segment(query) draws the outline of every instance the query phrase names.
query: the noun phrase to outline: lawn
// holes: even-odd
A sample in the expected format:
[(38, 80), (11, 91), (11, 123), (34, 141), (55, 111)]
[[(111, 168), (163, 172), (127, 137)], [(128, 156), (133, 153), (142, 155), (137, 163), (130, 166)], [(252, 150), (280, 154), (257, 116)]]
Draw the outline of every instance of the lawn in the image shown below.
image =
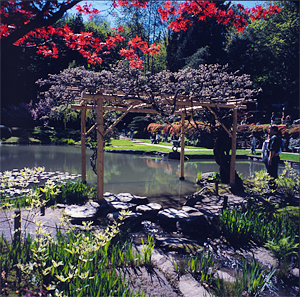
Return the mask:
[[(172, 143), (160, 142), (158, 145), (154, 144), (150, 144), (150, 139), (134, 139), (140, 142), (134, 142), (130, 140), (124, 139), (112, 139), (110, 145), (105, 147), (106, 150), (120, 150), (147, 151), (155, 151), (160, 152), (167, 153), (172, 151)], [(185, 155), (211, 155), (213, 158), (213, 151), (214, 150), (200, 147), (185, 146), (186, 152), (185, 150)], [(282, 160), (295, 161), (299, 161), (299, 154), (287, 153), (282, 152), (280, 156)], [(236, 153), (238, 155), (250, 155), (250, 149), (245, 150), (237, 150)], [(257, 157), (260, 157), (261, 150), (257, 150)]]

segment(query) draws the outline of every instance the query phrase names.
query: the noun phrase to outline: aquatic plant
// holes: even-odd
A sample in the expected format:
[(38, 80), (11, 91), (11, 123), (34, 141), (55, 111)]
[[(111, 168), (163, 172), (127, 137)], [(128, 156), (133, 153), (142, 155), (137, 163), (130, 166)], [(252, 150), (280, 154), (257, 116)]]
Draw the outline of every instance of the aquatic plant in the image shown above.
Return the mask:
[[(111, 246), (111, 241), (118, 233), (123, 220), (120, 222), (116, 222), (109, 226), (104, 231), (91, 231), (91, 222), (84, 222), (84, 231), (76, 231), (73, 227), (69, 227), (67, 232), (63, 233), (61, 229), (57, 227), (57, 232), (55, 238), (46, 232), (41, 222), (37, 224), (36, 236), (34, 240), (29, 238), (17, 250), (2, 237), (0, 239), (0, 265), (1, 269), (5, 269), (5, 282), (14, 275), (15, 280), (13, 286), (21, 292), (27, 292), (43, 290), (48, 294), (59, 296), (132, 296), (134, 295), (128, 287), (128, 280), (125, 276), (125, 272), (124, 268), (129, 265), (134, 266), (140, 265), (142, 257), (150, 262), (153, 246), (153, 238), (147, 238), (151, 241), (143, 244), (144, 256), (132, 248), (132, 244), (119, 242), (116, 246)], [(139, 291), (137, 296), (146, 296), (143, 292)], [(122, 211), (121, 217), (125, 217), (127, 213)]]
[(256, 205), (249, 205), (251, 206), (240, 208), (234, 208), (224, 209), (219, 212), (219, 221), (220, 227), (227, 239), (233, 244), (239, 242), (246, 242), (252, 240), (258, 243), (264, 243), (268, 240), (278, 240), (283, 237), (293, 236), (294, 237), (299, 234), (298, 226), (296, 221), (290, 219), (288, 211), (277, 213)]
[(260, 266), (257, 260), (253, 256), (249, 264), (243, 257), (241, 267), (237, 264), (235, 271), (235, 281), (232, 283), (220, 279), (218, 275), (212, 282), (212, 288), (215, 294), (220, 297), (237, 296), (243, 296), (246, 294), (243, 292), (247, 292), (247, 296), (259, 296), (265, 289), (266, 285), (270, 285), (274, 287), (271, 282), (271, 279), (276, 271), (272, 267), (269, 272), (264, 271)]

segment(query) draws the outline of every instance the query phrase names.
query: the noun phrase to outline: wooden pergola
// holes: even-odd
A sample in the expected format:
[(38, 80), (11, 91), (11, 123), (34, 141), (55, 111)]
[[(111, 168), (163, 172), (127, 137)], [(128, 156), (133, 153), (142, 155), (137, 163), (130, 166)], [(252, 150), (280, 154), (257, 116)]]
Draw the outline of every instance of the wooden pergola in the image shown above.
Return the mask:
[[(143, 113), (162, 113), (158, 106), (164, 110), (171, 110), (173, 114), (181, 115), (181, 142), (180, 165), (180, 179), (184, 180), (184, 150), (185, 120), (186, 116), (193, 116), (194, 112), (204, 107), (208, 108), (214, 115), (216, 120), (222, 125), (231, 138), (232, 144), (231, 164), (230, 173), (230, 183), (234, 185), (235, 181), (236, 140), (237, 120), (237, 109), (247, 109), (245, 103), (254, 102), (255, 99), (247, 100), (233, 97), (227, 98), (212, 98), (200, 99), (196, 97), (181, 95), (169, 95), (155, 94), (151, 93), (151, 96), (147, 94), (127, 94), (123, 92), (114, 92), (110, 90), (102, 90), (96, 94), (92, 94), (82, 93), (81, 98), (77, 98), (76, 103), (71, 106), (74, 109), (81, 110), (81, 147), (82, 181), (86, 183), (86, 136), (95, 128), (97, 132), (97, 196), (98, 200), (103, 200), (104, 184), (104, 136), (117, 125), (128, 112)], [(224, 108), (233, 110), (233, 128), (231, 132), (220, 122), (213, 108)], [(104, 132), (104, 121), (107, 111), (120, 111), (124, 113)], [(96, 123), (86, 132), (86, 113), (90, 108), (96, 111)]]

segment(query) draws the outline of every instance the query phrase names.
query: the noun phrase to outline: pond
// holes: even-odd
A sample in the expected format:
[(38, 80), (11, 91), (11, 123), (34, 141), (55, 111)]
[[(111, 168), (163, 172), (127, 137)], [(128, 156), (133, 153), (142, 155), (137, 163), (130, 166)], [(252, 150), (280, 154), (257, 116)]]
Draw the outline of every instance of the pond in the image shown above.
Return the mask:
[[(128, 192), (136, 195), (147, 196), (153, 202), (160, 202), (166, 207), (180, 205), (184, 196), (194, 193), (197, 189), (195, 182), (197, 172), (207, 172), (218, 171), (218, 166), (214, 160), (191, 160), (185, 162), (185, 181), (179, 181), (180, 169), (179, 161), (139, 155), (116, 153), (105, 153), (104, 160), (104, 190), (113, 193)], [(54, 171), (68, 172), (71, 174), (81, 174), (81, 148), (74, 146), (52, 146), (48, 145), (30, 146), (14, 146), (2, 145), (0, 148), (1, 171), (16, 169), (39, 167), (45, 167), (45, 171)], [(246, 161), (237, 161), (235, 169), (245, 177), (252, 175), (256, 171), (264, 169), (264, 165), (260, 162)], [(96, 176), (89, 163), (89, 158), (92, 154), (92, 150), (87, 148), (87, 183), (92, 186), (96, 184)]]

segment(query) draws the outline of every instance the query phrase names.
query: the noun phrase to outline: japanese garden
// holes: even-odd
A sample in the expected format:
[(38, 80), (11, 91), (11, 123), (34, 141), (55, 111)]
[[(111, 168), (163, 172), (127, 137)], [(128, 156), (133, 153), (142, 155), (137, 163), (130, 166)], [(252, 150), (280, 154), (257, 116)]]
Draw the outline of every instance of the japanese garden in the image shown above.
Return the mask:
[(118, 0), (96, 1), (67, 0), (1, 1), (1, 97), (0, 182), (0, 293), (4, 296), (102, 296), (299, 296), (299, 161), (300, 144), (299, 85), (299, 1), (202, 1)]

